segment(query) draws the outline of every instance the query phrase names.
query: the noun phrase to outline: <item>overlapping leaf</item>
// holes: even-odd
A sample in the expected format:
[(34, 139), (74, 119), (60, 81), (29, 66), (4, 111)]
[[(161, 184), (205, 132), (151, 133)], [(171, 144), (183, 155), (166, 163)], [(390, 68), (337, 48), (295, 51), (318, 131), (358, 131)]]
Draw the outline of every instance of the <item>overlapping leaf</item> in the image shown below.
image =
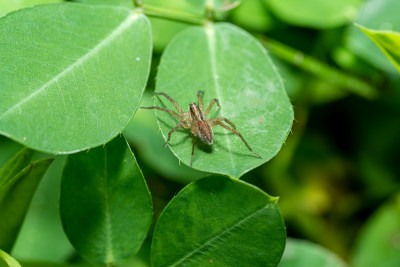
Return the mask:
[(185, 187), (168, 205), (160, 216), (155, 229), (151, 251), (151, 259), (153, 267), (164, 266), (265, 266), (277, 266), (283, 252), (286, 240), (286, 234), (284, 224), (277, 205), (277, 199), (269, 196), (260, 190), (241, 181), (223, 176), (214, 176), (201, 179)]
[[(194, 153), (193, 168), (205, 171), (225, 174), (235, 177), (239, 177), (244, 173), (267, 161), (277, 153), (282, 145), (291, 127), (293, 116), (293, 111), (282, 84), (280, 77), (266, 52), (257, 41), (245, 32), (229, 24), (223, 23), (202, 27), (192, 27), (179, 34), (169, 45), (163, 55), (157, 76), (156, 91), (166, 93), (175, 99), (185, 111), (188, 111), (188, 105), (197, 101), (196, 93), (200, 90), (204, 90), (204, 110), (213, 98), (219, 99), (220, 109), (215, 105), (208, 117), (222, 116), (227, 118), (236, 125), (237, 129), (243, 136), (252, 149), (264, 158), (259, 158), (250, 152), (240, 138), (219, 126), (215, 127), (214, 142), (212, 146), (206, 146), (199, 141)], [(178, 130), (173, 134), (169, 144), (173, 153), (183, 162), (189, 166), (192, 148), (192, 139), (189, 130)], [(169, 131), (177, 125), (179, 121), (168, 113), (156, 110), (156, 113), (162, 133), (166, 138)], [(162, 96), (157, 96), (155, 102), (157, 106), (175, 109), (173, 105)]]
[(148, 77), (151, 52), (150, 24), (145, 16), (134, 12), (128, 8), (116, 6), (92, 6), (80, 4), (60, 4), (39, 6), (18, 11), (0, 18), (0, 133), (5, 135), (31, 148), (52, 153), (66, 153), (78, 151), (105, 143), (120, 132), (130, 121), (139, 102)]
[(90, 262), (102, 265), (111, 265), (126, 261), (137, 252), (145, 237), (150, 226), (152, 215), (152, 204), (149, 192), (142, 174), (130, 149), (124, 137), (116, 137), (116, 138), (103, 147), (99, 147), (87, 152), (83, 152), (69, 156), (62, 177), (60, 196), (60, 213), (64, 229), (69, 239), (81, 256)]

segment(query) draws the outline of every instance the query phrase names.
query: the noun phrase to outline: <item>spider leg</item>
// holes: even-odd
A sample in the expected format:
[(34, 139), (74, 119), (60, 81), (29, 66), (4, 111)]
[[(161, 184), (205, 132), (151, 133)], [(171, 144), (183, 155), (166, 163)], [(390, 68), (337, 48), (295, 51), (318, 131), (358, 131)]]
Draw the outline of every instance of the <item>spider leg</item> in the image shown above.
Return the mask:
[(159, 107), (155, 106), (151, 107), (139, 107), (142, 109), (156, 109), (161, 110), (167, 112), (177, 118), (178, 120), (183, 121), (184, 119), (185, 118), (181, 116), (175, 112), (166, 108)]
[(159, 93), (155, 92), (156, 95), (162, 95), (168, 99), (168, 100), (172, 102), (172, 103), (178, 111), (182, 116), (185, 116), (185, 113), (176, 101), (166, 94), (162, 92)]
[(181, 122), (173, 128), (168, 134), (168, 136), (167, 140), (164, 145), (165, 146), (167, 145), (169, 141), (172, 134), (173, 133), (179, 128), (182, 126), (184, 126), (184, 122)]
[(198, 100), (199, 102), (200, 110), (203, 111), (203, 102), (202, 95), (204, 92), (205, 91), (200, 91), (200, 89), (197, 93)]
[(210, 104), (204, 113), (204, 116), (207, 116), (209, 112), (212, 108), (215, 103), (217, 103), (218, 107), (220, 107), (218, 99), (214, 98), (211, 102)]
[(239, 136), (244, 143), (251, 152), (260, 158), (262, 158), (261, 156), (252, 150), (241, 134), (234, 129), (229, 128), (228, 126), (219, 121), (213, 121), (215, 122), (211, 122), (210, 125), (212, 127), (218, 125), (219, 125), (235, 134)]
[(219, 122), (223, 121), (227, 123), (234, 129), (236, 129), (236, 127), (232, 122), (227, 119), (223, 117), (216, 117), (218, 118), (213, 118), (208, 120), (209, 123), (214, 123), (212, 122), (221, 121)]
[(194, 135), (193, 140), (192, 152), (191, 156), (190, 167), (192, 167), (192, 164), (194, 152), (195, 145), (196, 143), (197, 135)]

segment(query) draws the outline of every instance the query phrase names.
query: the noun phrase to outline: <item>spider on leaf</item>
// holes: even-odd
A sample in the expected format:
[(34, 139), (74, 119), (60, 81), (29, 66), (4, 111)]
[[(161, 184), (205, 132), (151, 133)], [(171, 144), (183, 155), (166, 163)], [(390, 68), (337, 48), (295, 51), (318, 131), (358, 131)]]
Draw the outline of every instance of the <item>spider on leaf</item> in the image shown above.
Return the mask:
[[(190, 163), (190, 167), (192, 167), (192, 163), (197, 136), (204, 142), (210, 146), (213, 142), (213, 134), (212, 127), (219, 125), (235, 134), (239, 136), (248, 149), (259, 158), (263, 158), (260, 155), (253, 151), (240, 133), (236, 130), (236, 126), (226, 118), (220, 117), (208, 119), (206, 117), (216, 102), (220, 108), (218, 99), (214, 98), (204, 112), (203, 106), (202, 91), (198, 91), (197, 95), (199, 104), (193, 103), (189, 105), (189, 112), (184, 112), (176, 101), (166, 94), (161, 92), (159, 93), (155, 92), (156, 95), (162, 95), (172, 102), (179, 114), (169, 109), (155, 106), (149, 107), (139, 107), (142, 109), (158, 109), (169, 113), (180, 121), (168, 134), (168, 137), (165, 146), (167, 145), (172, 134), (181, 127), (190, 128), (193, 135), (194, 136)], [(229, 124), (232, 128), (231, 128), (222, 122)]]

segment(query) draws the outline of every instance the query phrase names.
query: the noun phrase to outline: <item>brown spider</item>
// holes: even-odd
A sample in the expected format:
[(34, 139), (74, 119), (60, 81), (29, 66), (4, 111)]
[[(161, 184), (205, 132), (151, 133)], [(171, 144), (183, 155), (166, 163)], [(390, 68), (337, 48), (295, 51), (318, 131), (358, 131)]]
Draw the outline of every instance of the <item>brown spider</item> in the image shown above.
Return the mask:
[[(184, 112), (177, 102), (165, 93), (154, 93), (157, 95), (162, 95), (166, 97), (173, 104), (180, 114), (166, 108), (159, 107), (155, 106), (151, 107), (139, 107), (145, 109), (156, 109), (168, 112), (180, 121), (168, 134), (167, 142), (166, 140), (165, 145), (167, 145), (173, 132), (175, 132), (178, 128), (182, 127), (187, 128), (191, 128), (191, 132), (194, 136), (191, 156), (190, 167), (192, 167), (192, 163), (197, 136), (199, 136), (202, 141), (209, 145), (211, 145), (213, 141), (213, 134), (212, 127), (219, 125), (237, 135), (238, 135), (250, 151), (260, 158), (263, 158), (251, 149), (240, 133), (236, 131), (235, 125), (227, 119), (223, 117), (220, 117), (208, 119), (206, 117), (216, 102), (220, 108), (218, 99), (214, 98), (211, 102), (207, 109), (203, 113), (203, 102), (201, 94), (205, 92), (201, 91), (198, 91), (197, 95), (199, 103), (199, 107), (196, 103), (189, 104), (189, 112)], [(225, 122), (233, 128), (231, 128), (221, 122)]]

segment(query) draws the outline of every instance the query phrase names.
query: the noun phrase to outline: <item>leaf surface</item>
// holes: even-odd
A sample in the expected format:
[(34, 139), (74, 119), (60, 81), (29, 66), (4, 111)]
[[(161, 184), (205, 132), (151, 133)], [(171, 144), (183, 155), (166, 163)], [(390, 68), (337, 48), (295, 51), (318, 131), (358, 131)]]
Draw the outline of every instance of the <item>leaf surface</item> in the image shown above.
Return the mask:
[(327, 0), (305, 0), (301, 1), (295, 0), (265, 0), (265, 2), (276, 15), (283, 20), (289, 23), (300, 26), (322, 29), (337, 27), (347, 23), (357, 14), (357, 8), (361, 0), (339, 0), (335, 1)]
[[(400, 6), (400, 1), (396, 0), (369, 0), (364, 2), (355, 20), (356, 23), (362, 25), (368, 29), (388, 31), (400, 31), (400, 18), (399, 14)], [(372, 65), (388, 72), (392, 72), (397, 74), (397, 72), (391, 63), (387, 59), (380, 49), (364, 34), (352, 24), (348, 29), (345, 36), (346, 44), (351, 51), (351, 52), (367, 61)]]
[(151, 49), (150, 25), (147, 18), (143, 15), (135, 13), (129, 8), (114, 6), (103, 6), (67, 3), (63, 4), (46, 5), (20, 10), (0, 18), (0, 133), (37, 150), (53, 153), (71, 153), (103, 144), (122, 131), (132, 117), (142, 96), (149, 72)]
[(397, 69), (400, 73), (400, 53), (399, 49), (400, 45), (400, 33), (391, 31), (377, 31), (366, 28), (360, 25), (356, 26), (369, 37), (380, 49), (385, 55), (393, 64)]
[(12, 257), (5, 252), (0, 249), (0, 266), (17, 267), (21, 267), (21, 265)]
[(305, 240), (295, 239), (291, 238), (287, 240), (285, 251), (279, 264), (278, 267), (294, 267), (292, 266), (301, 267), (319, 266), (328, 267), (345, 267), (348, 265), (334, 253), (319, 245), (310, 242)]
[[(195, 149), (193, 161), (193, 168), (204, 171), (225, 174), (235, 177), (239, 177), (244, 173), (262, 164), (272, 158), (280, 149), (292, 125), (293, 113), (291, 105), (286, 94), (280, 77), (265, 50), (255, 39), (245, 32), (234, 26), (226, 23), (222, 23), (203, 27), (192, 27), (179, 34), (169, 45), (163, 55), (157, 76), (156, 91), (166, 93), (176, 100), (187, 113), (190, 103), (197, 102), (197, 90), (204, 90), (204, 110), (213, 98), (218, 98), (220, 105), (220, 110), (216, 104), (207, 117), (225, 117), (233, 123), (253, 150), (264, 158), (259, 158), (250, 152), (238, 136), (219, 126), (214, 127), (214, 141), (211, 147), (198, 140)], [(189, 165), (192, 151), (192, 137), (189, 130), (177, 130), (172, 136), (169, 145), (174, 154), (184, 163)], [(165, 139), (170, 131), (180, 122), (175, 118), (166, 112), (155, 110), (160, 127)], [(155, 105), (175, 110), (174, 106), (162, 96), (156, 96)]]
[(213, 176), (204, 178), (193, 183), (184, 188), (178, 195), (171, 200), (160, 216), (155, 229), (151, 251), (151, 259), (153, 267), (164, 266), (270, 266), (277, 266), (284, 249), (286, 238), (285, 227), (277, 203), (277, 199), (269, 196), (257, 188), (241, 181), (223, 176)]
[(60, 213), (64, 229), (67, 236), (80, 255), (88, 261), (100, 265), (107, 265), (116, 264), (127, 260), (137, 252), (145, 237), (150, 226), (152, 218), (152, 204), (149, 192), (142, 174), (130, 149), (124, 137), (117, 137), (103, 147), (99, 147), (89, 151), (71, 155), (68, 158), (63, 173), (60, 194)]
[(8, 252), (12, 249), (29, 207), (33, 196), (40, 181), (48, 166), (52, 163), (53, 159), (47, 159), (35, 161), (29, 164), (33, 151), (24, 148), (13, 157), (0, 171), (0, 218), (2, 218), (0, 221), (0, 248)]

